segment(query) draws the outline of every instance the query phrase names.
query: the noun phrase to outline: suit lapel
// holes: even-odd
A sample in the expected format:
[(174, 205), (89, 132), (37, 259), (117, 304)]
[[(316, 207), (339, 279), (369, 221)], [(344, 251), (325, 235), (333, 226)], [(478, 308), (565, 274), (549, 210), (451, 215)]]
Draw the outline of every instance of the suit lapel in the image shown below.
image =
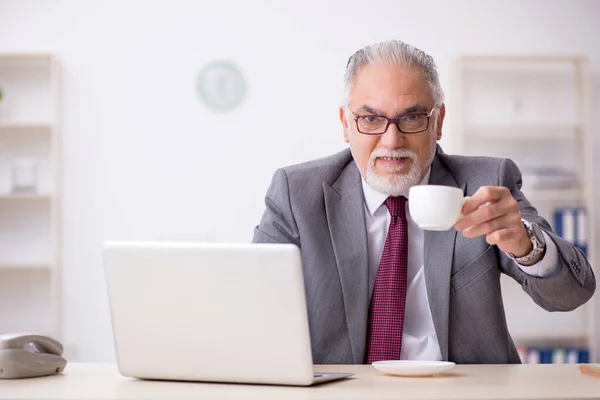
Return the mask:
[(368, 290), (368, 262), (367, 237), (364, 210), (364, 196), (362, 190), (360, 174), (356, 165), (353, 161), (344, 170), (336, 182), (331, 186), (323, 184), (326, 212), (333, 249), (340, 278), (351, 347), (355, 363), (363, 363), (367, 330), (368, 309), (369, 305)]
[[(426, 284), (429, 303), (437, 336), (441, 351), (443, 360), (448, 360), (449, 332), (448, 333), (449, 320), (450, 282), (456, 232), (453, 228), (446, 231), (425, 231), (424, 240), (424, 264)], [(465, 191), (465, 184), (459, 185), (437, 155), (432, 164), (429, 184), (458, 187)]]

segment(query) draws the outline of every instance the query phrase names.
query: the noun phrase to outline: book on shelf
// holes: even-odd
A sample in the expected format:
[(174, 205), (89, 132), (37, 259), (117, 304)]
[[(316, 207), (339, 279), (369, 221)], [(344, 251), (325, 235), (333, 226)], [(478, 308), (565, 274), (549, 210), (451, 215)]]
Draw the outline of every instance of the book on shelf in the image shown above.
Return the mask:
[(589, 363), (589, 350), (585, 348), (569, 348), (559, 347), (555, 348), (545, 347), (534, 347), (518, 346), (517, 349), (522, 363), (527, 364), (568, 364)]
[(582, 251), (587, 257), (588, 253), (588, 222), (586, 210), (584, 207), (563, 207), (554, 211), (554, 228), (556, 233), (563, 238), (571, 243)]

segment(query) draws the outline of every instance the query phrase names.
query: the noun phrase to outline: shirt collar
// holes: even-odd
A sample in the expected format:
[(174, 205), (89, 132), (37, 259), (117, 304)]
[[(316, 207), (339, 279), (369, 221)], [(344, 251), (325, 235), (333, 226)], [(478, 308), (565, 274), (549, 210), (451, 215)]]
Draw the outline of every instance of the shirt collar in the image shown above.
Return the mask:
[[(361, 176), (362, 186), (365, 202), (366, 205), (371, 215), (373, 215), (385, 201), (389, 196), (385, 194), (379, 192), (372, 188)], [(424, 185), (428, 184), (431, 171), (431, 166), (430, 166), (422, 181), (418, 185)]]

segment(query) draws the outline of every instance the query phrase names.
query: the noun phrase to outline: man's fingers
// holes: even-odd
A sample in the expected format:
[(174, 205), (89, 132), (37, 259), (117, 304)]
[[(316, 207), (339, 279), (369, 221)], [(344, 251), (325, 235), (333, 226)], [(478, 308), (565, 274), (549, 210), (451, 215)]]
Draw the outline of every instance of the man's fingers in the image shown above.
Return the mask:
[(464, 205), (462, 210), (465, 215), (469, 214), (476, 210), (480, 207), (487, 203), (494, 203), (500, 200), (505, 196), (510, 196), (510, 192), (507, 188), (503, 187), (486, 186), (482, 186), (466, 201)]
[(473, 226), (504, 216), (506, 214), (514, 214), (515, 219), (514, 223), (518, 225), (520, 220), (520, 215), (518, 211), (518, 203), (508, 192), (508, 195), (495, 202), (490, 202), (486, 203), (469, 213), (464, 215), (455, 225), (455, 229), (458, 231), (462, 231)]
[(461, 231), (500, 217), (504, 214), (506, 214), (506, 208), (501, 203), (497, 202), (498, 203), (488, 203), (481, 206), (472, 212), (464, 216), (455, 224), (455, 228), (457, 231)]
[[(514, 215), (510, 214), (505, 214), (497, 218), (490, 219), (480, 223), (474, 225), (463, 231), (463, 236), (469, 238), (476, 237), (482, 235), (488, 235), (500, 230), (503, 230), (517, 226), (519, 226), (514, 223), (520, 223), (520, 217), (518, 220)], [(497, 236), (500, 237), (504, 237), (504, 233)]]
[(487, 243), (491, 245), (508, 244), (512, 242), (516, 242), (520, 239), (519, 233), (519, 229), (514, 226), (510, 226), (512, 227), (496, 230), (486, 235), (486, 239)]

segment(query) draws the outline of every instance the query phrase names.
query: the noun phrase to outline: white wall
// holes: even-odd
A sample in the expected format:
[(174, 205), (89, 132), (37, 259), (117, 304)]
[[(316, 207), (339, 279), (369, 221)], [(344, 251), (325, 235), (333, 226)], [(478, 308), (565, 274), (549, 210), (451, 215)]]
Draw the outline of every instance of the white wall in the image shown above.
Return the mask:
[[(599, 1), (519, 0), (477, 1), (378, 1), (350, 0), (289, 2), (272, 0), (166, 1), (0, 1), (0, 52), (47, 51), (57, 53), (63, 66), (64, 182), (64, 340), (72, 360), (113, 360), (114, 354), (99, 246), (106, 239), (185, 239), (249, 241), (262, 212), (264, 194), (274, 168), (327, 154), (345, 148), (336, 114), (342, 75), (348, 57), (360, 46), (384, 39), (400, 38), (429, 52), (437, 61), (443, 85), (449, 90), (451, 61), (460, 53), (489, 53), (584, 54), (591, 58), (596, 92), (600, 92)], [(230, 114), (209, 113), (197, 100), (194, 90), (195, 76), (203, 64), (221, 56), (240, 63), (250, 83), (249, 97), (243, 107)], [(444, 147), (452, 153), (452, 105), (450, 101)], [(600, 109), (600, 96), (596, 96), (593, 110)], [(595, 116), (594, 126), (600, 130), (600, 118)]]

